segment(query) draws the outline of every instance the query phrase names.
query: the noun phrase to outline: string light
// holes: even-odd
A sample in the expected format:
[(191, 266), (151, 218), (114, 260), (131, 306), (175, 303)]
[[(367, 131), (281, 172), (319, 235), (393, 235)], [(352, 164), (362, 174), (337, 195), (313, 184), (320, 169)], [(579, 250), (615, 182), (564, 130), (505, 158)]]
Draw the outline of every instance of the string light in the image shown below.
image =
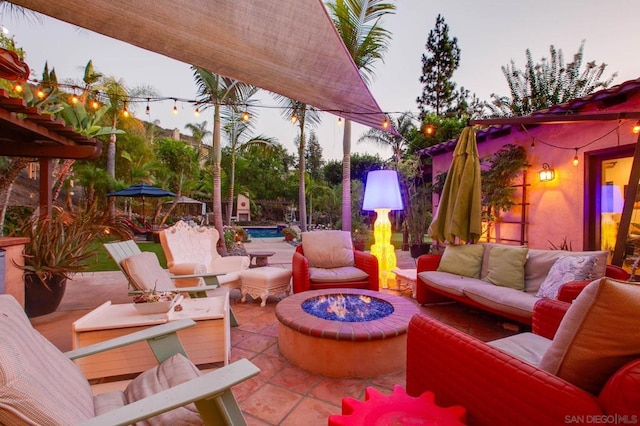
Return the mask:
[(200, 116), (200, 112), (199, 108), (196, 108), (194, 111), (194, 115), (195, 117), (199, 117)]
[(435, 126), (429, 124), (425, 126), (424, 131), (425, 135), (427, 136), (431, 136), (435, 134), (435, 130), (436, 130)]
[(342, 117), (338, 117), (338, 118), (337, 122), (339, 126), (342, 126), (343, 122), (343, 121)]
[(129, 112), (127, 108), (127, 103), (125, 100), (123, 107), (122, 115), (126, 118), (130, 117), (129, 116)]
[(14, 90), (18, 93), (22, 93), (23, 91), (23, 85), (22, 87), (21, 83), (16, 83), (14, 86)]
[(46, 94), (43, 89), (39, 87), (37, 91), (37, 96), (39, 99), (43, 99), (46, 95)]
[(174, 115), (178, 115), (177, 100), (174, 100), (173, 113)]
[(389, 120), (385, 118), (385, 119), (382, 124), (383, 128), (386, 129), (388, 128), (389, 124)]
[(150, 100), (151, 99), (147, 98), (147, 103), (145, 111), (146, 115), (150, 115), (150, 106), (149, 104)]
[(248, 111), (244, 111), (242, 114), (241, 119), (243, 121), (249, 121), (250, 117), (250, 115)]
[(292, 123), (296, 123), (298, 119), (297, 115), (294, 112), (291, 116), (291, 121)]
[(100, 106), (99, 102), (95, 99), (93, 99), (91, 103), (92, 108), (95, 110), (97, 110)]
[(579, 164), (578, 149), (576, 146), (575, 151), (576, 153), (573, 159), (573, 164), (574, 166), (578, 166)]
[(76, 104), (80, 101), (79, 100), (76, 94), (73, 94), (71, 98), (71, 102), (72, 104)]

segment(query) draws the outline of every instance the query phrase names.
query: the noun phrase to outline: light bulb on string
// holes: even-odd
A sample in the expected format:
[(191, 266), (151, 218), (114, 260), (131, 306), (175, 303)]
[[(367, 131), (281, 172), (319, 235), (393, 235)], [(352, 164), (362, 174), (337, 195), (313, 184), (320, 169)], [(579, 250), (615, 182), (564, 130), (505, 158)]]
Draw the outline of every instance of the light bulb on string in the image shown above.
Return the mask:
[(194, 115), (195, 117), (199, 117), (200, 115), (199, 107), (198, 109), (197, 107), (194, 111)]
[(91, 103), (92, 108), (95, 110), (97, 110), (100, 106), (99, 102), (95, 99), (93, 99)]
[(574, 166), (578, 166), (579, 165), (578, 148), (575, 148), (576, 153), (573, 159), (573, 162), (572, 162)]
[(178, 115), (178, 110), (176, 102), (178, 101), (174, 100), (173, 113), (174, 115)]
[(151, 99), (147, 98), (147, 102), (146, 109), (145, 108), (146, 115), (150, 115), (150, 106), (149, 104), (150, 100)]
[(244, 111), (242, 114), (241, 119), (243, 121), (249, 121), (250, 117), (250, 115), (248, 111)]
[(342, 126), (343, 122), (343, 121), (342, 117), (338, 117), (337, 123), (338, 121), (338, 126)]
[(75, 93), (74, 93), (71, 98), (71, 103), (73, 104), (77, 104), (79, 101), (79, 99)]
[(294, 112), (291, 116), (291, 121), (292, 123), (296, 123), (298, 119), (297, 115)]
[(45, 91), (41, 88), (39, 87), (37, 91), (37, 96), (39, 99), (43, 99), (46, 95)]
[(14, 88), (14, 90), (18, 93), (22, 93), (23, 91), (23, 87), (21, 83), (15, 83)]
[(126, 118), (130, 117), (129, 116), (129, 112), (127, 108), (127, 104), (125, 100), (123, 107), (122, 115)]
[(382, 124), (382, 126), (385, 130), (386, 129), (389, 127), (389, 120), (385, 118), (385, 119)]

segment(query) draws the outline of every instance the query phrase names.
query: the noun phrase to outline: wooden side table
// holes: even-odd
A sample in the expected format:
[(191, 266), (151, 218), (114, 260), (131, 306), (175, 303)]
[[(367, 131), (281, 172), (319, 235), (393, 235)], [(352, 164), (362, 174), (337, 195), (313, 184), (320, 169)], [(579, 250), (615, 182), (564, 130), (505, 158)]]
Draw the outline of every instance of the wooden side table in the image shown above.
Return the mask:
[[(189, 358), (195, 365), (219, 362), (228, 365), (230, 352), (230, 333), (229, 294), (204, 298), (184, 299), (181, 303), (183, 310), (162, 314), (154, 314), (144, 315), (139, 313), (132, 304), (113, 304), (107, 302), (80, 318), (72, 324), (72, 348), (74, 349), (97, 343), (170, 321), (187, 318), (197, 321), (195, 326), (179, 331), (178, 335)], [(146, 341), (133, 344), (76, 360), (75, 361), (88, 379), (107, 377), (142, 372), (157, 365), (157, 361)]]
[[(268, 258), (276, 253), (272, 251), (255, 251), (253, 252), (247, 252), (250, 257), (250, 268), (254, 268), (268, 266)], [(252, 262), (255, 257), (255, 263)]]
[(417, 269), (394, 269), (392, 272), (396, 275), (395, 280), (396, 278), (397, 288), (400, 289), (411, 288), (412, 292), (412, 297), (415, 298), (416, 296)]

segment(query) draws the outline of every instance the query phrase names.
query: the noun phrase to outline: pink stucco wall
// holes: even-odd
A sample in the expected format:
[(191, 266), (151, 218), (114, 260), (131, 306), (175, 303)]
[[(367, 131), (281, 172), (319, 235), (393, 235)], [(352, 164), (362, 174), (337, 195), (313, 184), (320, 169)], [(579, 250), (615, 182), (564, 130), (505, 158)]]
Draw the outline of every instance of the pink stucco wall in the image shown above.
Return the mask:
[[(527, 151), (530, 167), (527, 172), (527, 180), (530, 185), (527, 189), (528, 213), (528, 227), (526, 237), (530, 248), (550, 248), (551, 244), (559, 245), (565, 237), (575, 251), (584, 249), (584, 220), (585, 154), (609, 148), (635, 144), (638, 135), (632, 133), (631, 128), (636, 120), (627, 120), (616, 121), (595, 121), (566, 124), (545, 124), (525, 131), (521, 129), (514, 130), (508, 135), (479, 143), (478, 148), (481, 157), (493, 153), (506, 144), (522, 145)], [(626, 102), (607, 109), (598, 109), (599, 103), (592, 103), (580, 113), (635, 111), (640, 111), (640, 94), (630, 95)], [(433, 173), (434, 177), (448, 169), (452, 159), (452, 152), (433, 156)], [(543, 163), (548, 163), (555, 172), (555, 179), (551, 182), (540, 182), (538, 173), (542, 168)], [(519, 239), (519, 226), (508, 224), (502, 224), (497, 229), (501, 238), (508, 238), (517, 230)], [(520, 211), (516, 208), (501, 216), (506, 220), (520, 220)], [(572, 164), (577, 148), (580, 162), (577, 167)], [(437, 208), (438, 199), (434, 196), (434, 212)]]

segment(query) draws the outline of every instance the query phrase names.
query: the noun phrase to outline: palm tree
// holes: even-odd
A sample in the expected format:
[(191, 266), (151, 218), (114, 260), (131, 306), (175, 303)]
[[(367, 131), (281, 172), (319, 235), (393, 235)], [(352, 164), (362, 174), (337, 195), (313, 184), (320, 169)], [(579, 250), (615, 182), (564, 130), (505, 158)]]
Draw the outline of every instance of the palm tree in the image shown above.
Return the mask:
[[(248, 107), (241, 111), (236, 108), (232, 108), (227, 111), (223, 118), (225, 122), (224, 130), (229, 140), (230, 154), (229, 195), (227, 210), (227, 225), (231, 226), (231, 218), (233, 213), (235, 185), (235, 170), (237, 155), (248, 148), (261, 146), (259, 147), (268, 148), (274, 145), (278, 141), (273, 138), (262, 135), (255, 137), (250, 136), (253, 128), (253, 124), (250, 120), (246, 120), (241, 117), (248, 111)], [(256, 93), (259, 89), (255, 87), (250, 92)], [(255, 117), (252, 112), (249, 117)]]
[[(378, 60), (382, 60), (383, 56), (387, 49), (392, 34), (379, 25), (383, 15), (392, 14), (396, 7), (391, 3), (386, 3), (382, 0), (337, 0), (327, 5), (332, 14), (334, 24), (362, 77), (365, 82), (369, 83), (373, 73), (373, 66)], [(343, 182), (342, 205), (342, 230), (351, 231), (351, 205), (350, 162), (351, 140), (351, 120), (345, 120), (343, 136)]]
[(381, 147), (388, 147), (392, 149), (393, 154), (392, 158), (394, 162), (396, 170), (398, 170), (398, 166), (407, 147), (412, 135), (416, 130), (411, 113), (405, 112), (397, 118), (393, 124), (399, 135), (395, 135), (378, 129), (371, 128), (357, 140), (359, 143), (364, 142), (372, 142)]
[(306, 168), (305, 161), (306, 141), (305, 126), (313, 127), (317, 126), (321, 120), (319, 112), (316, 109), (298, 101), (284, 97), (280, 95), (276, 95), (277, 102), (283, 106), (282, 115), (285, 119), (290, 120), (299, 127), (300, 133), (297, 138), (298, 144), (299, 172), (299, 211), (300, 227), (303, 232), (307, 231), (306, 197), (305, 184), (305, 176)]
[[(219, 75), (198, 67), (192, 66), (198, 93), (198, 104), (203, 106), (203, 109), (214, 107), (212, 160), (213, 166), (213, 198), (214, 224), (221, 237), (224, 235), (222, 217), (221, 188), (221, 109), (239, 104), (239, 101), (246, 98), (243, 94), (250, 90), (252, 86), (246, 84), (230, 78)], [(218, 248), (226, 256), (226, 249), (225, 244), (219, 242)]]
[(212, 132), (207, 129), (208, 123), (207, 121), (204, 121), (200, 123), (188, 123), (185, 125), (185, 129), (191, 131), (192, 137), (195, 141), (197, 145), (197, 149), (199, 150), (204, 141)]

